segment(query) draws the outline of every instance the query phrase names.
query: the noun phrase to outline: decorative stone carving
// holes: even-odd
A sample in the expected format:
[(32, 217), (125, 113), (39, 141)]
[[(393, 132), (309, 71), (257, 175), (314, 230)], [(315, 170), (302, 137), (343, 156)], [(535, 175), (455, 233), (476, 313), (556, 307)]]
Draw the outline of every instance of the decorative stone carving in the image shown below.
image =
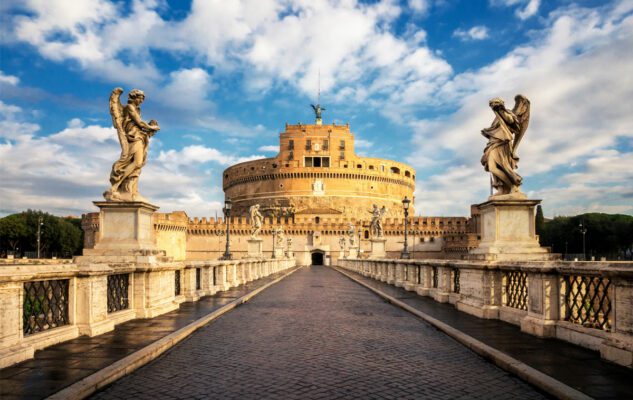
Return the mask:
[(351, 248), (355, 247), (355, 237), (356, 235), (355, 230), (355, 226), (350, 222), (348, 225), (348, 230), (347, 235), (348, 233), (349, 243)]
[[(494, 98), (489, 101), (489, 105), (495, 114), (495, 118), (490, 127), (482, 130), (482, 135), (488, 139), (481, 162), (487, 172), (491, 173), (491, 185), (496, 191), (495, 196), (504, 195), (511, 195), (515, 193), (520, 193), (520, 187), (522, 183), (522, 177), (515, 172), (519, 158), (517, 154), (517, 148), (527, 129), (530, 116), (530, 102), (524, 95), (515, 95), (515, 105), (512, 111), (506, 109), (503, 100), (499, 98)], [(526, 197), (521, 194), (513, 197)]]
[(110, 112), (112, 117), (113, 125), (116, 130), (121, 147), (121, 153), (119, 159), (113, 164), (110, 176), (111, 188), (102, 194), (107, 201), (133, 201), (148, 202), (138, 192), (138, 181), (142, 167), (146, 164), (149, 140), (160, 128), (157, 122), (152, 119), (148, 124), (142, 120), (140, 106), (146, 98), (142, 90), (134, 89), (128, 93), (128, 102), (125, 107), (121, 105), (120, 99), (123, 89), (115, 87), (110, 97)]
[(346, 245), (346, 238), (343, 236), (342, 235), (339, 239), (339, 246), (341, 250), (344, 250)]
[(373, 238), (383, 238), (383, 232), (382, 219), (386, 212), (386, 207), (384, 206), (378, 210), (378, 206), (374, 203), (373, 209), (370, 213), (372, 214), (372, 219), (370, 225), (370, 230)]
[(261, 230), (262, 222), (262, 216), (258, 209), (260, 208), (259, 204), (255, 204), (249, 208), (249, 213), (251, 225), (251, 238), (256, 239)]

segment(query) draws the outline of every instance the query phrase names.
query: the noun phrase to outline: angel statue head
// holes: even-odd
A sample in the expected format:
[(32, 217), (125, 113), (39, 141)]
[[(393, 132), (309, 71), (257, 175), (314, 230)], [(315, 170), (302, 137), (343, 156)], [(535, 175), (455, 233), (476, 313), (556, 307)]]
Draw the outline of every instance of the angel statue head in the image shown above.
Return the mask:
[(504, 102), (501, 98), (495, 97), (489, 101), (489, 105), (495, 115), (494, 119), (490, 127), (482, 130), (482, 135), (488, 139), (481, 162), (484, 167), (491, 175), (491, 187), (497, 190), (494, 196), (504, 195), (517, 196), (523, 196), (520, 192), (520, 187), (522, 183), (522, 177), (514, 171), (518, 168), (519, 158), (517, 154), (518, 147), (527, 129), (530, 116), (530, 101), (524, 96), (519, 94), (515, 96), (515, 104), (512, 110), (506, 109)]
[(136, 105), (140, 105), (144, 100), (145, 99), (145, 95), (143, 91), (138, 89), (132, 89), (128, 94), (128, 103), (135, 103)]

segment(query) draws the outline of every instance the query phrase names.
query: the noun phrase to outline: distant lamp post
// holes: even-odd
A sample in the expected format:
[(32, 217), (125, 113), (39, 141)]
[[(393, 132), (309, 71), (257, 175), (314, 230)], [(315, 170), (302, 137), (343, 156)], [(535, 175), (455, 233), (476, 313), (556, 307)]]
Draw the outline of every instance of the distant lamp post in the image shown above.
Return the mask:
[(275, 259), (276, 257), (275, 253), (276, 247), (275, 249), (276, 237), (276, 230), (274, 226), (273, 225), (272, 231), (273, 235), (272, 252), (272, 258)]
[(585, 261), (587, 260), (586, 253), (586, 237), (587, 229), (582, 220), (579, 225), (580, 232), (582, 233), (583, 237), (583, 260)]
[(37, 258), (40, 259), (41, 255), (41, 228), (43, 225), (43, 217), (39, 215), (38, 219), (37, 234)]
[(403, 250), (401, 254), (401, 259), (409, 259), (410, 257), (408, 250), (408, 223), (409, 207), (411, 202), (406, 196), (402, 201), (404, 212), (404, 243)]
[(232, 203), (230, 199), (225, 199), (225, 206), (223, 210), (226, 223), (226, 245), (224, 254), (222, 257), (223, 260), (231, 260), (232, 256), (230, 252), (230, 218)]

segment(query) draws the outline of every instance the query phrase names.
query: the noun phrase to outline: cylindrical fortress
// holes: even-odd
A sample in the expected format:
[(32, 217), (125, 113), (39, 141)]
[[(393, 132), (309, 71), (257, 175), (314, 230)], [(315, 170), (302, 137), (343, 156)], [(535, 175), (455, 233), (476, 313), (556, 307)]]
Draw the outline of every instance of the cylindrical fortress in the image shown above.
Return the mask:
[[(388, 217), (403, 217), (402, 199), (406, 196), (412, 200), (415, 187), (415, 171), (411, 166), (390, 160), (357, 156), (354, 151), (354, 137), (347, 125), (287, 124), (285, 131), (280, 134), (280, 151), (276, 157), (245, 162), (230, 167), (223, 172), (223, 187), (226, 197), (233, 201), (233, 215), (246, 215), (251, 205), (258, 204), (271, 215), (288, 216), (299, 214), (333, 216), (350, 220), (366, 220), (371, 218), (370, 212), (375, 204), (380, 208), (385, 206)], [(409, 215), (414, 215), (412, 208)]]

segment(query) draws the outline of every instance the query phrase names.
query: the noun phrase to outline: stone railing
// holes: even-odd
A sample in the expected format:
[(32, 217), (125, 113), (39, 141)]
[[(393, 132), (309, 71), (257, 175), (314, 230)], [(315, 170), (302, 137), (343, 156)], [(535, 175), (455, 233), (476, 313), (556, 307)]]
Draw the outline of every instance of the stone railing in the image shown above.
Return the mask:
[(498, 319), (520, 326), (522, 331), (541, 337), (553, 337), (601, 352), (602, 358), (633, 368), (633, 263), (615, 262), (502, 262), (425, 260), (376, 260), (342, 259), (338, 262), (340, 267), (432, 298), (439, 302), (448, 302), (455, 305), (458, 310), (483, 318)]
[(6, 265), (0, 268), (0, 368), (31, 358), (36, 350), (83, 335), (95, 336), (113, 329), (116, 324), (136, 318), (150, 318), (178, 308), (180, 303), (194, 300), (267, 276), (294, 266), (294, 259), (260, 260), (245, 260), (190, 262), (155, 262), (149, 259), (147, 264), (136, 262), (124, 262), (108, 264), (92, 264), (88, 263), (33, 265)]

